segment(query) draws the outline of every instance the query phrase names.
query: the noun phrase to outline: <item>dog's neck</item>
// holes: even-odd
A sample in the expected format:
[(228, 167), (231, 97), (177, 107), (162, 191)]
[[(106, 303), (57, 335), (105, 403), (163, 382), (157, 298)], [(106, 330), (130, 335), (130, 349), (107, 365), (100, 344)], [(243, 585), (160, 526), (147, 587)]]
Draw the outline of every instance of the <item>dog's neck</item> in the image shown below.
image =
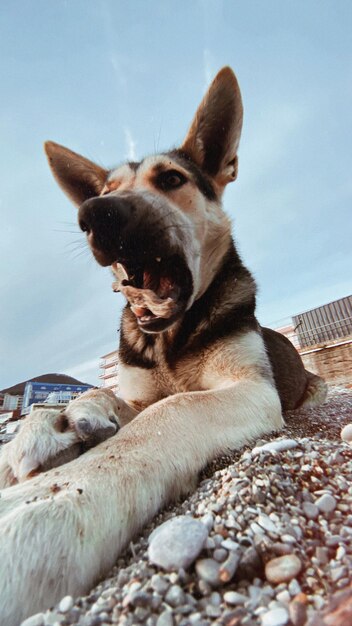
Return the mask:
[(183, 355), (200, 350), (222, 337), (249, 329), (256, 329), (258, 325), (255, 316), (255, 303), (256, 285), (252, 276), (243, 264), (232, 240), (221, 265), (208, 288), (202, 296), (195, 301), (191, 307), (177, 323), (170, 329), (160, 334), (146, 334), (139, 329), (137, 321), (129, 306), (126, 307), (123, 313), (121, 338), (120, 343), (120, 357), (123, 362), (132, 365), (149, 368), (154, 366), (156, 353), (155, 346), (162, 347), (161, 352), (171, 367)]

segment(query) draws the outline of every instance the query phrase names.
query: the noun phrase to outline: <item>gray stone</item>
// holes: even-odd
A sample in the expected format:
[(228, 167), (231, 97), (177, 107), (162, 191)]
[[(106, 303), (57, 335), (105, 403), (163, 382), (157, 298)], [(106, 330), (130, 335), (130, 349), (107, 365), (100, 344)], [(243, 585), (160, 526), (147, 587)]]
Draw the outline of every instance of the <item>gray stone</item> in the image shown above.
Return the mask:
[(213, 592), (210, 597), (209, 599), (211, 604), (215, 606), (219, 606), (220, 605), (222, 600), (221, 595), (217, 592)]
[(227, 556), (228, 556), (228, 552), (226, 549), (222, 548), (216, 548), (213, 553), (213, 557), (217, 562), (221, 563), (226, 560)]
[(319, 545), (316, 549), (315, 553), (316, 557), (319, 562), (320, 565), (325, 565), (328, 563), (329, 559), (329, 553), (328, 548), (320, 546)]
[(140, 607), (144, 608), (150, 605), (151, 601), (151, 595), (143, 591), (138, 590), (129, 594), (129, 604), (130, 604), (134, 607)]
[(229, 591), (224, 594), (224, 598), (225, 602), (231, 605), (242, 605), (246, 602), (248, 601), (248, 597), (246, 595), (233, 591)]
[(209, 558), (205, 559), (201, 559), (196, 562), (195, 568), (198, 576), (204, 581), (212, 586), (217, 586), (221, 583), (220, 574), (220, 564), (212, 559)]
[(160, 614), (160, 615), (157, 620), (156, 625), (157, 626), (174, 626), (174, 622), (173, 617), (171, 611), (167, 610)]
[(219, 576), (221, 581), (226, 583), (230, 581), (233, 577), (237, 569), (240, 559), (239, 553), (233, 551), (229, 553), (228, 558), (221, 564), (219, 572)]
[(313, 519), (313, 520), (317, 518), (319, 514), (319, 510), (317, 506), (315, 504), (308, 502), (304, 502), (302, 506), (303, 511), (305, 516), (309, 519)]
[(296, 577), (300, 571), (302, 566), (300, 559), (296, 555), (292, 554), (290, 555), (286, 555), (272, 559), (265, 565), (265, 574), (268, 581), (275, 584), (283, 582), (287, 582)]
[(197, 557), (203, 548), (208, 535), (207, 527), (201, 522), (190, 516), (179, 516), (169, 520), (157, 528), (149, 537), (149, 543), (148, 554), (150, 561), (168, 571), (177, 570), (181, 568), (186, 569)]
[(335, 499), (332, 495), (328, 494), (324, 494), (317, 500), (316, 500), (315, 504), (322, 513), (330, 513), (335, 510), (337, 503)]
[(158, 594), (163, 595), (167, 590), (169, 586), (169, 581), (165, 578), (159, 574), (156, 574), (152, 576), (151, 581), (151, 585), (154, 591), (156, 591)]
[(212, 514), (210, 513), (208, 513), (204, 515), (200, 520), (206, 527), (209, 530), (207, 531), (211, 531), (213, 527), (214, 522), (214, 518)]
[(290, 534), (286, 533), (281, 536), (281, 541), (284, 543), (292, 544), (296, 543), (297, 540), (296, 537)]
[(337, 566), (339, 567), (332, 568), (330, 573), (331, 579), (334, 582), (336, 582), (347, 575), (347, 571), (346, 567), (342, 566)]
[(229, 538), (226, 539), (221, 541), (221, 546), (227, 550), (231, 551), (235, 551), (239, 549), (240, 547), (240, 545), (236, 542)]
[(301, 587), (297, 580), (294, 578), (289, 582), (288, 587), (288, 589), (291, 596), (292, 598), (302, 592)]
[(68, 596), (63, 597), (59, 604), (59, 611), (63, 613), (65, 613), (71, 610), (74, 604), (73, 598), (72, 597), (68, 595)]
[(167, 592), (165, 596), (165, 602), (170, 605), (170, 606), (175, 607), (179, 606), (185, 602), (185, 594), (181, 587), (178, 585), (172, 585)]
[(269, 532), (276, 534), (278, 534), (278, 530), (276, 526), (272, 521), (267, 515), (262, 514), (258, 516), (257, 523), (264, 529)]
[(207, 604), (205, 611), (207, 616), (210, 617), (216, 618), (220, 616), (221, 614), (221, 609), (219, 606), (215, 606), (211, 604), (209, 604), (208, 606)]
[(327, 547), (335, 547), (339, 545), (343, 540), (341, 539), (343, 538), (338, 535), (332, 535), (329, 537), (327, 537), (325, 542)]
[(38, 613), (34, 615), (33, 615), (22, 622), (20, 626), (44, 626), (44, 614), (42, 613)]

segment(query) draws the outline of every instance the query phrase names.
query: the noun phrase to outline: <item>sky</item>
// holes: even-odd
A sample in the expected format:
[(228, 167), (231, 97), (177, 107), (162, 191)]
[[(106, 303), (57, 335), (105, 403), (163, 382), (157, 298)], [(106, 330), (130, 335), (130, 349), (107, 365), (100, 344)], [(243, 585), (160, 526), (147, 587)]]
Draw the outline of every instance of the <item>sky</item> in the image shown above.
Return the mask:
[(274, 327), (287, 317), (351, 294), (352, 105), (352, 2), (346, 0), (177, 0), (55, 0), (2, 0), (0, 7), (0, 68), (1, 82), (0, 129), (0, 288), (0, 389), (47, 372), (67, 373), (93, 385), (98, 383), (99, 357), (117, 347), (122, 296), (111, 292), (111, 272), (95, 263), (76, 224), (76, 210), (53, 180), (41, 146), (49, 138), (109, 168), (124, 161), (180, 145), (207, 86), (221, 66), (230, 65), (239, 79), (244, 105), (244, 124), (240, 146), (238, 180), (225, 192), (224, 205), (232, 219), (234, 237), (243, 259), (258, 281), (258, 321)]

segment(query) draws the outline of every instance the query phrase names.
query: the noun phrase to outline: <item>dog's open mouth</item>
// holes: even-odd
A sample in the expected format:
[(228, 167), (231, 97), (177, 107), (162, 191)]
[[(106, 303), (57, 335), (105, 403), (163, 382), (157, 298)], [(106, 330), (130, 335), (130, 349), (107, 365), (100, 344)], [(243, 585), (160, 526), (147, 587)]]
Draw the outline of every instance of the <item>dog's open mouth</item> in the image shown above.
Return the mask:
[(186, 308), (187, 300), (190, 294), (190, 279), (187, 275), (190, 271), (185, 272), (184, 264), (180, 258), (176, 256), (169, 259), (156, 258), (142, 266), (132, 269), (125, 263), (116, 262), (112, 264), (112, 270), (117, 279), (112, 285), (114, 291), (120, 291), (127, 299), (141, 329), (148, 330), (152, 332), (159, 332), (170, 326)]

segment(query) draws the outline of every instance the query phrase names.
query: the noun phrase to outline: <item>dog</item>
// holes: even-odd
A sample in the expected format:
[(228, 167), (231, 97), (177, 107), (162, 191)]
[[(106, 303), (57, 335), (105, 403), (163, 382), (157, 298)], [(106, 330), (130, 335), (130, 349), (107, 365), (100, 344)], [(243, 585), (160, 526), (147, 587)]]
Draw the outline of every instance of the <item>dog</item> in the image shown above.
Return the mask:
[[(15, 473), (21, 459), (8, 454), (7, 472), (23, 481), (2, 490), (0, 502), (1, 583), (0, 598), (1, 623), (17, 626), (22, 618), (56, 604), (64, 594), (83, 595), (114, 566), (118, 555), (134, 535), (170, 500), (175, 500), (192, 488), (200, 470), (212, 459), (283, 427), (282, 410), (317, 404), (325, 400), (326, 386), (323, 380), (307, 371), (290, 341), (272, 330), (261, 328), (255, 316), (256, 283), (239, 256), (232, 239), (230, 222), (222, 208), (222, 195), (227, 184), (236, 180), (243, 111), (240, 89), (232, 69), (225, 67), (219, 72), (203, 98), (181, 148), (107, 170), (51, 141), (44, 145), (54, 177), (78, 209), (78, 222), (99, 265), (112, 267), (115, 278), (114, 289), (120, 290), (128, 301), (122, 315), (119, 351), (119, 381), (121, 394), (113, 414), (121, 428), (115, 434), (67, 463), (44, 472), (40, 470), (57, 454), (57, 446), (28, 465), (30, 472)], [(108, 422), (111, 408), (104, 409), (104, 390), (96, 390), (71, 403), (76, 419), (68, 419), (71, 446), (80, 441), (79, 422), (85, 418), (90, 435), (102, 424), (94, 419), (97, 410)], [(19, 456), (25, 454), (27, 436), (23, 428), (21, 445), (12, 445)]]

